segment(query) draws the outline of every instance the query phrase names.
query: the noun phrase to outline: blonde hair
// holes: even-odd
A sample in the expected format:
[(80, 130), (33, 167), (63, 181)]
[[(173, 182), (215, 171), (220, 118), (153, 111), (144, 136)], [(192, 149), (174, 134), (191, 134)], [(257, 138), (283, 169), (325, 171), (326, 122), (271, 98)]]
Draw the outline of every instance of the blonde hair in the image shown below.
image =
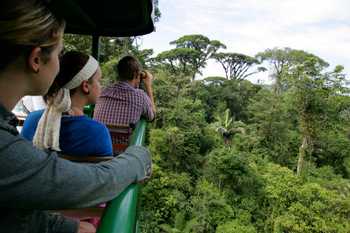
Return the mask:
[(63, 33), (65, 25), (64, 20), (56, 17), (49, 9), (43, 0), (1, 0), (0, 7), (0, 49), (1, 53), (0, 60), (0, 70), (5, 68), (17, 58), (22, 55), (28, 55), (31, 50), (35, 47), (41, 47), (46, 57), (50, 54), (54, 47), (58, 44), (59, 40)]

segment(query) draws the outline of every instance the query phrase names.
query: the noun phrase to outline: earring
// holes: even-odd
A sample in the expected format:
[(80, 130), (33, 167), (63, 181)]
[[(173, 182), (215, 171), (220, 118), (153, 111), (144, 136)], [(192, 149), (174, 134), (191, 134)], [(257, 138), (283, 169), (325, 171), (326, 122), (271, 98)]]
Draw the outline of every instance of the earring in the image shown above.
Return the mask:
[(39, 73), (39, 68), (36, 70), (34, 70), (35, 73)]

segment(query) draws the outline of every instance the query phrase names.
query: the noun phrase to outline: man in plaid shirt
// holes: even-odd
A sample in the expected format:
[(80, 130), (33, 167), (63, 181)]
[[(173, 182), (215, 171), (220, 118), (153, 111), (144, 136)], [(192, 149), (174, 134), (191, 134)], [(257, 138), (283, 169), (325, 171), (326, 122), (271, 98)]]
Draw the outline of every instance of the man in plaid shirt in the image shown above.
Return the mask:
[[(130, 56), (126, 56), (121, 59), (117, 65), (118, 82), (109, 87), (105, 88), (97, 101), (94, 112), (94, 119), (108, 125), (125, 125), (130, 126), (130, 124), (136, 124), (139, 120), (141, 116), (150, 121), (154, 119), (155, 115), (155, 107), (152, 86), (153, 75), (147, 71), (142, 71), (141, 65), (136, 58)], [(142, 79), (145, 87), (145, 91), (138, 88)], [(118, 143), (112, 139), (113, 143)]]

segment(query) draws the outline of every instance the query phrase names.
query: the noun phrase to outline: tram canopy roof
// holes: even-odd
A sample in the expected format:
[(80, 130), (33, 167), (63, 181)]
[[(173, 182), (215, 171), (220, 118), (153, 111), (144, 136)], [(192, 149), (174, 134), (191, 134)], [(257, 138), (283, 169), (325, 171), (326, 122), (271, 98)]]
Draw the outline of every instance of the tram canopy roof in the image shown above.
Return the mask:
[(66, 28), (66, 33), (87, 35), (106, 36), (122, 37), (144, 35), (152, 32), (154, 29), (152, 14), (153, 7), (152, 0), (100, 0), (96, 1), (90, 0), (52, 0), (50, 3), (53, 11), (61, 15), (65, 18), (67, 23)]

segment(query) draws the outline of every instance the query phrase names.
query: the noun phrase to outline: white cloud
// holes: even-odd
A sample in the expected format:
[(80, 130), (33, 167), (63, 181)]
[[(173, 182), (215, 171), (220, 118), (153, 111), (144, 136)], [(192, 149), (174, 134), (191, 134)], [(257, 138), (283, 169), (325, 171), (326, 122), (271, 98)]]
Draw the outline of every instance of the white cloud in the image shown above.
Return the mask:
[[(348, 12), (350, 8), (350, 1), (344, 0), (239, 0), (232, 1), (224, 0), (210, 1), (206, 0), (163, 0), (159, 2), (162, 15), (160, 21), (156, 26), (158, 30), (154, 33), (144, 37), (144, 47), (153, 48), (158, 52), (172, 48), (168, 43), (186, 34), (202, 34), (207, 36), (211, 39), (217, 39), (227, 45), (227, 51), (238, 52), (253, 55), (268, 48), (279, 47), (289, 47), (297, 49), (302, 49), (320, 56), (333, 65), (342, 64), (350, 71), (350, 16)], [(213, 75), (222, 73), (220, 66), (210, 64), (203, 73)]]

